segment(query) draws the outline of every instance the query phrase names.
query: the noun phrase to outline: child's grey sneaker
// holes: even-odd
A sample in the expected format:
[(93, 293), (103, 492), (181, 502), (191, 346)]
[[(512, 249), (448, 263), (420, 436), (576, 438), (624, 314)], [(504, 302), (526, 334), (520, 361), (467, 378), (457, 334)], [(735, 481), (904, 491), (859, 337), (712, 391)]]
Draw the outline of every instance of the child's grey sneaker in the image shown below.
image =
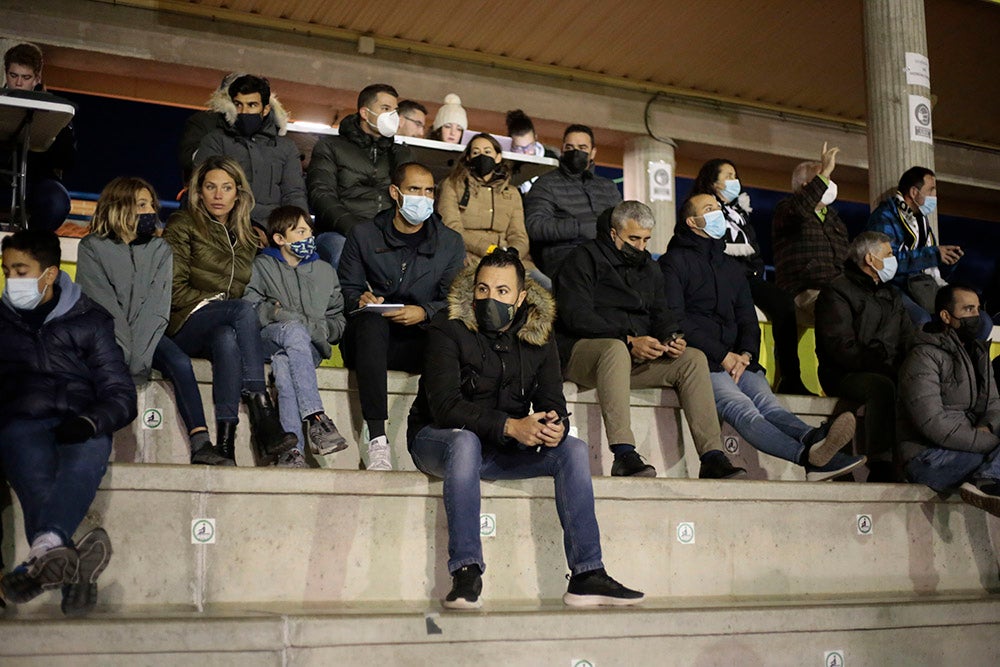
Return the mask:
[(318, 413), (307, 418), (307, 431), (310, 450), (314, 455), (327, 455), (344, 450), (349, 446), (346, 439), (340, 434), (333, 421), (324, 413)]

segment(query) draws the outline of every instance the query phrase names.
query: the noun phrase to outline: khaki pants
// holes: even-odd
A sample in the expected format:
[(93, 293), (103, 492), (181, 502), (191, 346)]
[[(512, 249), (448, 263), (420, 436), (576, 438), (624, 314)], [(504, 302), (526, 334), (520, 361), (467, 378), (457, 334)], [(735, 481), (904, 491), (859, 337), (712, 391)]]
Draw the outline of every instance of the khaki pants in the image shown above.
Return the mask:
[(676, 360), (665, 356), (650, 362), (634, 363), (625, 343), (616, 339), (583, 339), (574, 344), (564, 378), (586, 388), (596, 388), (609, 444), (635, 444), (635, 437), (631, 429), (630, 406), (630, 389), (669, 387), (676, 388), (699, 456), (710, 450), (720, 449), (721, 433), (706, 357), (700, 350), (689, 347)]

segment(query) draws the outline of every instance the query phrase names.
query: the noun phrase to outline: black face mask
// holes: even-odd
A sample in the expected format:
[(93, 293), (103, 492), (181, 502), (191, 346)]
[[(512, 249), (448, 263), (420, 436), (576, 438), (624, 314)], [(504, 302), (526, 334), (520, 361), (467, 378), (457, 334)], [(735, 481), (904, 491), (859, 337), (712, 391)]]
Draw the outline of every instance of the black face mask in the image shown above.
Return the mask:
[(493, 156), (481, 154), (467, 160), (467, 166), (470, 172), (481, 179), (496, 170), (497, 164)]
[(584, 151), (574, 149), (565, 151), (560, 158), (560, 162), (563, 168), (570, 174), (581, 174), (589, 167), (590, 161), (590, 154)]
[(265, 118), (260, 114), (248, 113), (238, 114), (234, 125), (235, 129), (244, 136), (249, 137), (257, 133), (261, 128)]
[(137, 239), (147, 241), (153, 237), (159, 221), (157, 214), (152, 212), (139, 214), (136, 229), (136, 235)]
[(956, 332), (961, 341), (968, 343), (976, 341), (981, 327), (981, 320), (978, 315), (959, 318), (953, 318), (960, 324)]
[(640, 250), (626, 242), (623, 242), (622, 246), (619, 250), (623, 260), (627, 266), (634, 267), (640, 266), (645, 263), (647, 256), (647, 252), (644, 250)]
[(498, 332), (510, 324), (516, 311), (516, 306), (512, 304), (507, 304), (491, 298), (475, 299), (473, 305), (476, 318), (480, 331), (491, 333)]

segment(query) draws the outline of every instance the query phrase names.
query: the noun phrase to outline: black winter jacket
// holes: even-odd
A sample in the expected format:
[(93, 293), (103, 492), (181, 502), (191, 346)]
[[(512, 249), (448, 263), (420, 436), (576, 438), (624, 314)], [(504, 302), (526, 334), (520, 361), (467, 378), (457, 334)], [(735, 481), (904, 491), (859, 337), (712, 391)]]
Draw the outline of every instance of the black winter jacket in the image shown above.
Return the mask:
[(623, 198), (612, 180), (594, 174), (589, 170), (580, 175), (573, 175), (560, 168), (539, 176), (525, 198), (525, 224), (531, 243), (540, 248), (540, 256), (532, 255), (541, 262), (541, 269), (550, 276), (557, 273), (565, 258), (573, 248), (597, 237), (597, 215), (621, 202)]
[(664, 290), (664, 279), (660, 269), (648, 254), (645, 263), (637, 267), (627, 266), (607, 234), (600, 232), (599, 238), (585, 243), (572, 251), (566, 259), (555, 281), (554, 292), (558, 306), (556, 337), (563, 365), (568, 362), (573, 347), (579, 339), (613, 338), (625, 341), (627, 336), (651, 336), (663, 341), (672, 333), (681, 329), (680, 323), (668, 308)]
[(7, 303), (0, 304), (0, 426), (21, 419), (31, 420), (83, 416), (92, 421), (98, 434), (110, 434), (128, 424), (137, 416), (136, 389), (115, 338), (113, 317), (84, 294), (66, 273), (60, 273), (58, 302), (38, 331), (33, 331)]
[(660, 257), (659, 262), (665, 278), (666, 301), (685, 334), (687, 343), (705, 353), (711, 373), (722, 371), (721, 362), (730, 351), (739, 354), (749, 351), (753, 360), (748, 370), (759, 370), (760, 329), (744, 267), (734, 259), (724, 254), (725, 241), (697, 236), (689, 227), (680, 222), (666, 253)]
[(474, 267), (470, 267), (456, 279), (448, 298), (448, 309), (438, 314), (429, 327), (425, 372), (420, 379), (418, 393), (409, 415), (407, 438), (409, 444), (424, 426), (468, 429), (479, 437), (484, 447), (520, 447), (519, 443), (502, 435), (506, 418), (522, 418), (533, 412), (554, 411), (561, 415), (567, 414), (557, 350), (552, 335), (555, 305), (549, 293), (529, 279), (526, 284), (528, 295), (507, 332), (488, 334), (479, 332), (473, 309)]
[(393, 205), (388, 193), (392, 173), (395, 167), (411, 160), (410, 149), (404, 145), (394, 143), (392, 138), (374, 137), (362, 131), (358, 114), (353, 114), (344, 118), (339, 127), (339, 136), (325, 136), (318, 141), (313, 149), (306, 179), (310, 204), (315, 215), (317, 233), (336, 231), (346, 236), (353, 226), (372, 220), (381, 210)]
[(846, 374), (857, 372), (880, 373), (896, 382), (898, 371), (913, 340), (914, 330), (910, 319), (903, 307), (899, 291), (890, 285), (874, 281), (853, 262), (849, 260), (844, 266), (844, 272), (820, 291), (815, 307), (816, 333), (816, 351), (819, 362), (819, 379), (824, 390), (828, 395), (835, 396), (838, 384)]
[(433, 214), (426, 222), (427, 234), (421, 244), (414, 249), (399, 241), (390, 232), (397, 209), (391, 208), (379, 213), (372, 222), (355, 226), (348, 236), (339, 265), (338, 272), (344, 297), (345, 311), (349, 314), (358, 307), (360, 296), (370, 288), (374, 295), (384, 297), (386, 303), (398, 303), (423, 306), (429, 320), (443, 308), (452, 282), (463, 266), (465, 257), (464, 241), (458, 233), (444, 226), (437, 214)]

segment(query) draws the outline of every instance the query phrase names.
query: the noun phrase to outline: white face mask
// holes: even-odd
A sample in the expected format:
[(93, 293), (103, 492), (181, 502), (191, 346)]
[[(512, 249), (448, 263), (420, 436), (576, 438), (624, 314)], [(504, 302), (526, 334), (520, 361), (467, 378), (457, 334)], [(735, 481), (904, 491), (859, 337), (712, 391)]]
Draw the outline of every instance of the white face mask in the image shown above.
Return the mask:
[(838, 193), (838, 188), (835, 182), (830, 181), (820, 201), (821, 205), (828, 206), (836, 200)]
[[(383, 113), (377, 116), (376, 123), (372, 123), (366, 119), (366, 122), (371, 126), (377, 129), (380, 135), (389, 138), (394, 137), (398, 130), (399, 124), (399, 118), (397, 110)], [(370, 114), (374, 114), (374, 111), (366, 108)]]
[(46, 287), (38, 285), (45, 273), (44, 272), (37, 278), (7, 278), (2, 298), (10, 306), (19, 310), (34, 310), (40, 304), (45, 293)]

